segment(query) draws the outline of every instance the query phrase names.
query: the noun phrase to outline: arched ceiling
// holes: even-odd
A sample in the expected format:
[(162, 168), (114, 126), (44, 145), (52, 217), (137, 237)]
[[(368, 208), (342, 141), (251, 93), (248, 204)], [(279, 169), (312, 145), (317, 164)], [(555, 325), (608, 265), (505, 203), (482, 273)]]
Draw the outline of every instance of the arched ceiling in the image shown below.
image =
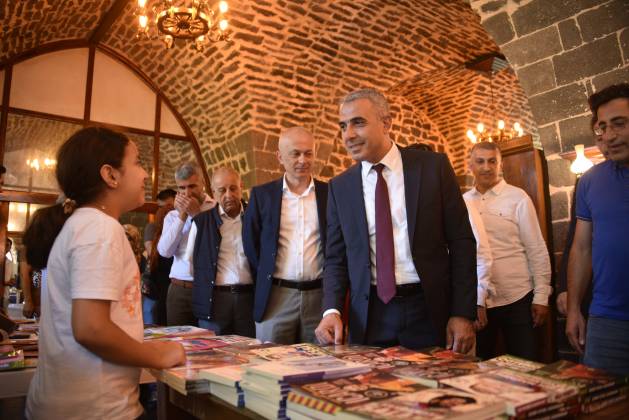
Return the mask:
[[(234, 33), (231, 45), (218, 44), (199, 54), (188, 45), (177, 45), (169, 51), (157, 40), (136, 39), (135, 1), (58, 1), (54, 0), (36, 1), (8, 0), (0, 10), (3, 23), (0, 62), (48, 42), (69, 39), (90, 39), (95, 32), (102, 32), (97, 42), (121, 53), (152, 79), (189, 124), (198, 140), (208, 167), (229, 162), (244, 173), (252, 172), (254, 167), (269, 166), (270, 173), (277, 170), (275, 161), (268, 156), (276, 146), (277, 136), (282, 127), (298, 124), (311, 128), (319, 142), (319, 169), (325, 165), (338, 137), (336, 117), (338, 99), (349, 90), (365, 86), (375, 87), (385, 91), (405, 81), (457, 66), (477, 57), (498, 52), (498, 47), (482, 27), (478, 17), (465, 0), (339, 0), (230, 0), (230, 26)], [(112, 21), (110, 9), (120, 9)], [(104, 32), (102, 24), (110, 25)]]

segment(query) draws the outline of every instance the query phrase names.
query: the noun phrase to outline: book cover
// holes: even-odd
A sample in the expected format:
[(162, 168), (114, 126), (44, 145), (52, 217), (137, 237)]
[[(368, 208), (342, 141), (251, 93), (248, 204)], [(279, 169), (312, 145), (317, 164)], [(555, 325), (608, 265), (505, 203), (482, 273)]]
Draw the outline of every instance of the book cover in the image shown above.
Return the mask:
[(251, 352), (264, 360), (274, 361), (292, 358), (310, 358), (329, 355), (328, 353), (318, 346), (307, 343), (302, 343), (298, 344), (278, 346), (274, 346), (266, 348), (255, 349)]
[(551, 379), (578, 386), (582, 394), (586, 394), (618, 386), (626, 382), (626, 379), (613, 376), (604, 371), (565, 360), (561, 360), (535, 370), (532, 374)]
[(536, 370), (541, 368), (545, 366), (544, 364), (532, 361), (507, 354), (504, 354), (488, 360), (482, 363), (487, 365), (489, 367), (501, 367), (528, 373)]
[(163, 339), (181, 337), (210, 336), (214, 334), (211, 331), (193, 326), (170, 326), (166, 327), (162, 327), (146, 328), (144, 331), (144, 339), (146, 340)]
[(442, 380), (451, 378), (483, 372), (487, 372), (495, 368), (484, 365), (478, 362), (460, 361), (445, 361), (441, 360), (430, 363), (418, 364), (407, 366), (397, 367), (389, 372), (393, 375), (415, 381), (429, 387), (435, 388), (439, 386)]
[(484, 419), (501, 414), (504, 410), (504, 404), (497, 398), (490, 396), (474, 395), (452, 389), (427, 389), (412, 393), (406, 394), (387, 400), (360, 405), (346, 409), (351, 413), (356, 413), (373, 419), (419, 419), (423, 418), (438, 419)]
[(429, 348), (421, 349), (420, 352), (438, 359), (447, 360), (455, 360), (476, 361), (480, 361), (480, 358), (466, 354), (458, 353), (451, 350), (446, 349), (439, 347), (431, 347)]
[(529, 410), (545, 404), (563, 401), (578, 394), (578, 388), (573, 386), (526, 373), (500, 368), (489, 372), (445, 379), (440, 383), (477, 395), (494, 395), (504, 399), (507, 404), (507, 415), (519, 415)]
[(372, 371), (363, 374), (342, 378), (291, 386), (293, 392), (331, 403), (344, 409), (353, 406), (392, 398), (402, 394), (415, 392), (427, 388), (410, 380), (400, 378), (381, 371)]
[(319, 356), (314, 356), (310, 355), (306, 357), (301, 357), (279, 360), (252, 365), (245, 367), (245, 371), (253, 376), (258, 375), (275, 379), (287, 382), (295, 382), (314, 381), (353, 375), (365, 372), (370, 370), (369, 366), (362, 364), (345, 361), (329, 355)]
[(344, 355), (351, 354), (355, 354), (375, 352), (382, 350), (382, 348), (373, 346), (359, 345), (355, 345), (347, 344), (345, 345), (330, 345), (322, 346), (321, 348), (328, 353), (337, 357)]

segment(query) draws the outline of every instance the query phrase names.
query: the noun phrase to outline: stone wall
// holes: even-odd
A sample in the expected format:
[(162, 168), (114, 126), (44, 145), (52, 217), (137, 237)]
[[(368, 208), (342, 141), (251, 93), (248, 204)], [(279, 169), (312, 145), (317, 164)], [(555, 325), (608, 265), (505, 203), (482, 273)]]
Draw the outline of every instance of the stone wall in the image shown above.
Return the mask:
[(513, 67), (526, 94), (543, 144), (549, 171), (555, 257), (561, 257), (568, 225), (571, 195), (575, 179), (569, 170), (569, 162), (560, 157), (558, 153), (571, 151), (575, 144), (595, 145), (589, 126), (590, 115), (587, 104), (588, 95), (608, 85), (629, 80), (629, 3), (625, 0), (472, 0), (471, 5), (481, 16), (482, 24), (493, 37)]

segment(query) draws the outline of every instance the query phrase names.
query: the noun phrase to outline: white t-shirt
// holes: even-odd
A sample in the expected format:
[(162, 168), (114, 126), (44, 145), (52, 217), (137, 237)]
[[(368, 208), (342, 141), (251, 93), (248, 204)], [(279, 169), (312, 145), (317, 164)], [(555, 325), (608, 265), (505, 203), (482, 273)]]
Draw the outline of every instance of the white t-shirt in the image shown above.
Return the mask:
[(139, 268), (123, 228), (117, 220), (96, 209), (90, 208), (78, 208), (66, 222), (54, 243), (48, 260), (46, 285), (42, 290), (38, 368), (30, 386), (27, 403), (26, 416), (30, 419), (134, 419), (141, 415), (143, 410), (139, 402), (138, 388), (140, 369), (109, 363), (80, 345), (73, 336), (71, 321), (73, 299), (111, 300), (111, 320), (136, 341), (143, 341), (143, 333)]

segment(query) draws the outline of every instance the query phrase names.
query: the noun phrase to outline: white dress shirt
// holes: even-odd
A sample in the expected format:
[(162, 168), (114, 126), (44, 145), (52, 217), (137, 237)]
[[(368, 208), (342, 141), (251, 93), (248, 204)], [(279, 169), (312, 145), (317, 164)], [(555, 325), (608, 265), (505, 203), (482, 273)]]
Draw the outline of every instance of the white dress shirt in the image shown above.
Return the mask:
[[(162, 234), (157, 245), (157, 250), (161, 256), (167, 258), (174, 257), (169, 277), (186, 281), (191, 281), (193, 280), (190, 262), (186, 255), (186, 251), (190, 229), (192, 224), (192, 219), (189, 215), (184, 222), (181, 220), (178, 210), (172, 210), (165, 216), (163, 227)], [(209, 210), (217, 203), (206, 194), (203, 202), (201, 206), (201, 211)]]
[[(222, 222), (219, 228), (221, 239), (220, 249), (218, 255), (215, 285), (219, 286), (224, 285), (249, 284), (253, 283), (251, 275), (249, 263), (244, 252), (242, 237), (242, 213), (233, 218), (229, 217), (220, 204), (218, 209)], [(189, 263), (193, 275), (193, 259), (194, 247), (197, 235), (197, 226), (193, 221), (189, 234), (185, 258)]]
[(277, 256), (273, 277), (287, 280), (304, 281), (314, 280), (322, 277), (323, 267), (323, 250), (321, 245), (319, 224), (314, 179), (311, 179), (310, 184), (302, 194), (298, 195), (291, 191), (286, 181), (286, 175), (284, 175)]
[(477, 288), (477, 306), (486, 307), (486, 300), (488, 296), (495, 296), (495, 288), (491, 281), (491, 270), (493, 262), (489, 240), (484, 225), (483, 219), (475, 206), (466, 199), (465, 201), (467, 208), (470, 222), (477, 246), (477, 277), (478, 281)]
[[(387, 184), (391, 214), (394, 243), (395, 265), (395, 277), (397, 285), (420, 282), (419, 277), (413, 262), (408, 231), (403, 166), (400, 150), (394, 143), (391, 148), (379, 163), (382, 163), (385, 167), (382, 173)], [(362, 173), (363, 194), (368, 228), (371, 266), (371, 281), (373, 285), (377, 284), (376, 249), (375, 189), (378, 175), (374, 168), (375, 164), (362, 161)]]
[(497, 185), (483, 194), (474, 188), (463, 195), (468, 203), (474, 205), (482, 217), (489, 240), (493, 259), (491, 282), (496, 287), (496, 295), (487, 297), (487, 308), (507, 305), (516, 302), (532, 290), (534, 291), (533, 304), (548, 305), (548, 299), (553, 290), (550, 284), (551, 271), (548, 251), (539, 226), (534, 206), (526, 192), (501, 180)]

